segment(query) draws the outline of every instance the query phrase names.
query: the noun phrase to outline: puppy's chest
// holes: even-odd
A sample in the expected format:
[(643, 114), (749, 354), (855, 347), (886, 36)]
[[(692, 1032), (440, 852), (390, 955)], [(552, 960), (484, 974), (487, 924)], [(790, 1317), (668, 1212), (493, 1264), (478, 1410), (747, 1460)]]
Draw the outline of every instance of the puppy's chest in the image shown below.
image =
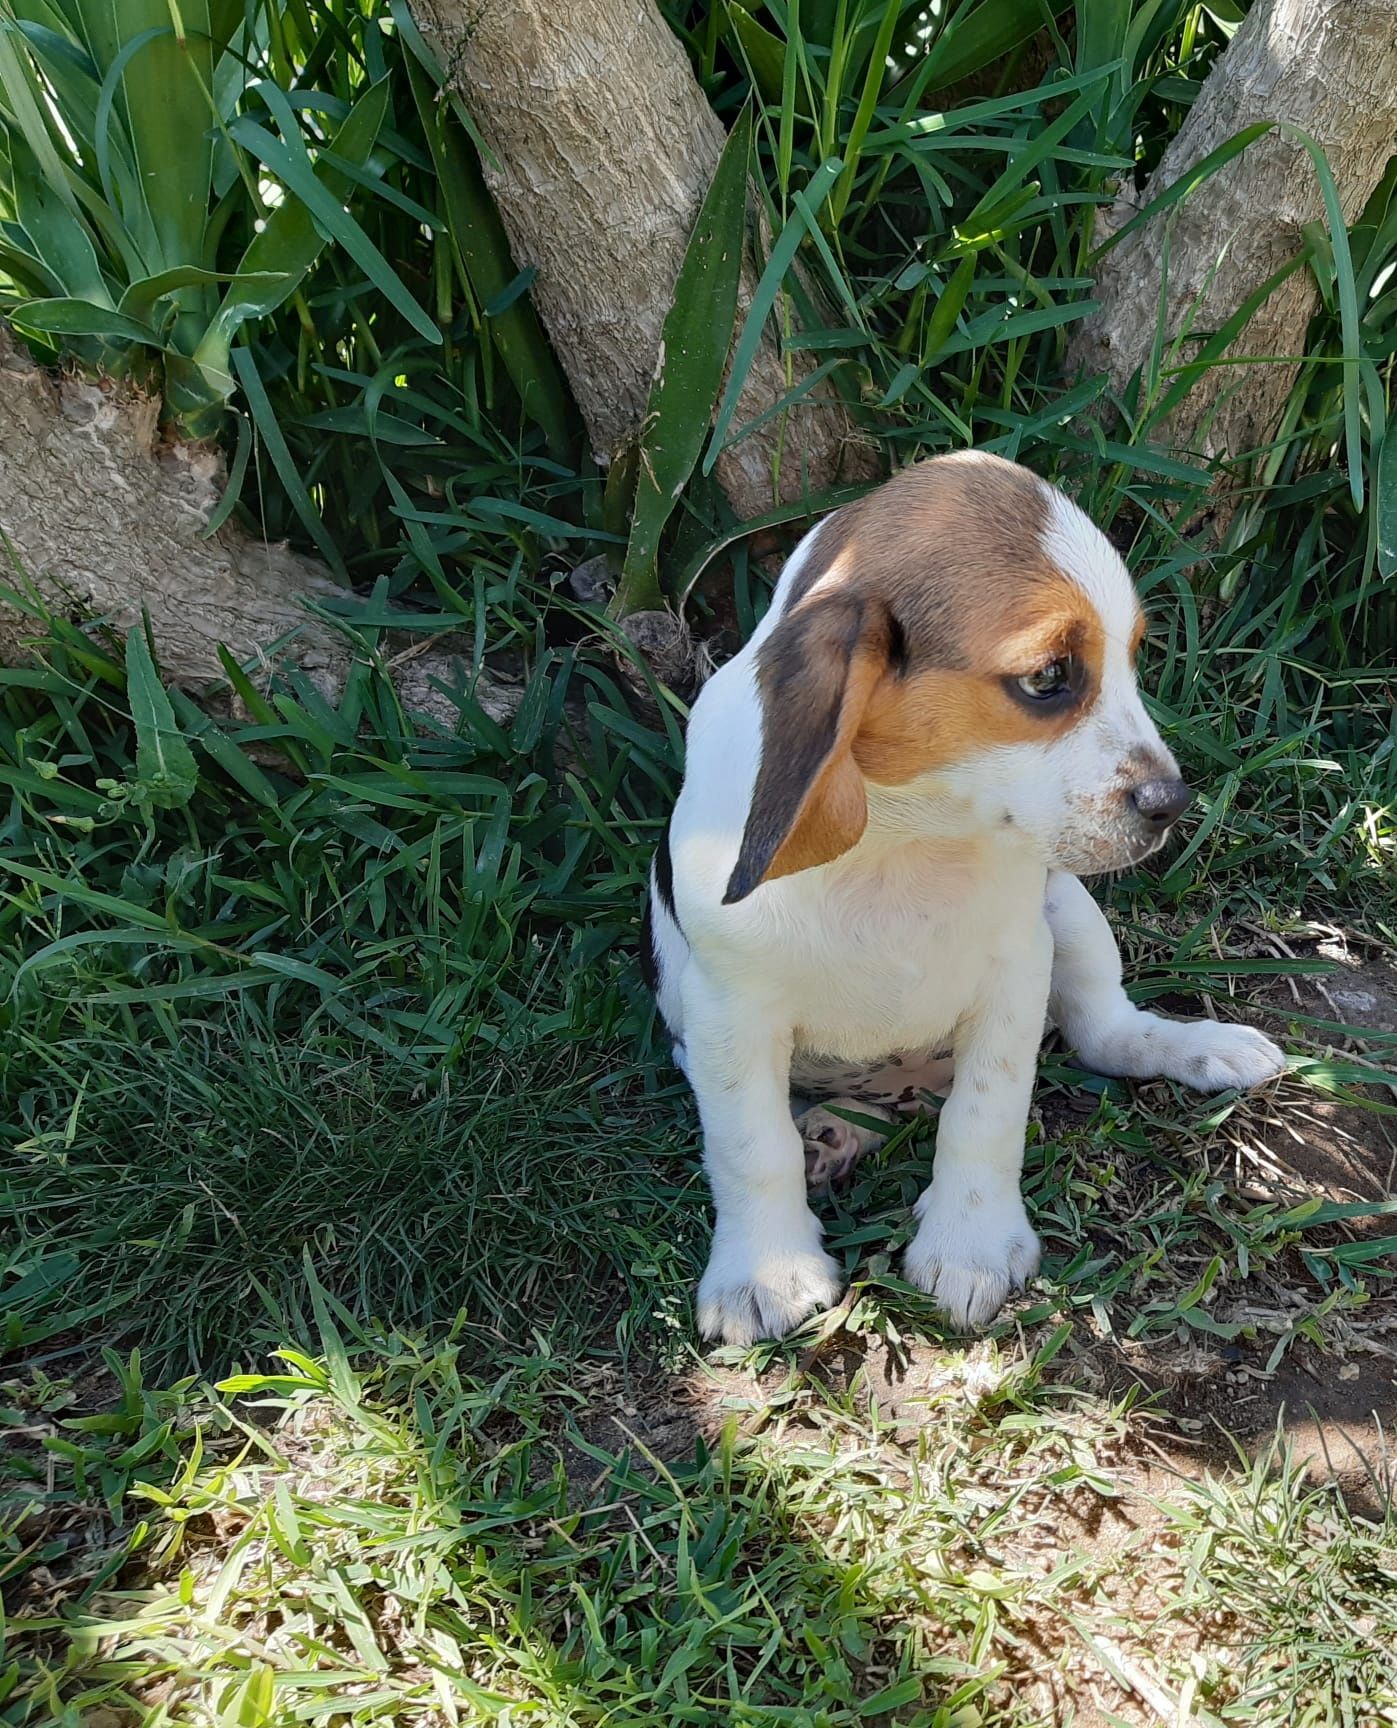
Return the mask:
[(798, 967), (799, 1041), (803, 1046), (845, 1056), (866, 1058), (944, 1038), (979, 1000), (988, 971), (1015, 941), (1014, 926), (1028, 926), (1042, 911), (1019, 883), (1014, 894), (995, 881), (900, 878), (836, 884), (813, 911), (807, 951)]

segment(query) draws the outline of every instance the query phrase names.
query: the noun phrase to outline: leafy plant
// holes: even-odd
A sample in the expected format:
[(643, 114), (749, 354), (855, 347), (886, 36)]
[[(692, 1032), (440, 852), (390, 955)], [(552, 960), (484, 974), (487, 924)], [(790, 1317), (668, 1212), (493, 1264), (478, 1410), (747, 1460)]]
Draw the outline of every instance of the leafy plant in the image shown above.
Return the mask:
[[(335, 198), (349, 182), (326, 161), (311, 163), (283, 96), (268, 87), (282, 130), (276, 139), (236, 109), (245, 99), (241, 86), (227, 77), (228, 58), (239, 59), (247, 26), (232, 0), (185, 7), (176, 19), (159, 3), (107, 8), (71, 0), (63, 7), (20, 0), (0, 17), (0, 108), (4, 145), (0, 259), (15, 283), (9, 314), (20, 330), (68, 345), (101, 369), (118, 375), (142, 360), (153, 363), (167, 407), (188, 434), (208, 435), (233, 389), (228, 350), (243, 321), (263, 315), (294, 294), (326, 242), (314, 219), (352, 248), (355, 228)], [(368, 160), (384, 115), (385, 91), (369, 89), (326, 140), (327, 150), (355, 169)], [(243, 205), (257, 212), (256, 231), (232, 270), (220, 269), (220, 241)], [(257, 184), (260, 168), (279, 175)]]
[[(735, 222), (738, 159), (752, 184), (761, 312), (741, 332), (725, 389), (712, 382), (718, 333), (657, 383), (648, 462), (606, 486), (577, 453), (576, 422), (484, 185), (465, 104), (437, 99), (437, 71), (400, 3), (255, 3), (206, 15), (77, 1), (2, 12), (5, 300), (91, 302), (101, 332), (39, 330), (34, 341), (168, 391), (183, 427), (218, 423), (232, 462), (226, 505), (253, 528), (315, 546), (362, 590), (333, 615), (352, 637), (354, 671), (333, 704), (308, 679), (259, 692), (233, 664), (229, 712), (166, 693), (143, 631), (114, 643), (99, 627), (43, 613), (15, 576), (6, 609), (26, 614), (34, 657), (0, 673), (0, 1722), (77, 1728), (99, 1716), (553, 1723), (894, 1720), (1007, 1728), (1072, 1708), (1137, 1710), (1107, 1682), (1150, 1687), (1164, 1719), (1344, 1724), (1395, 1693), (1392, 1528), (1306, 1480), (1285, 1452), (1196, 1481), (1159, 1473), (1140, 1491), (1143, 1446), (1167, 1443), (1167, 1404), (1091, 1395), (1116, 1339), (1143, 1365), (1172, 1352), (1255, 1409), (1269, 1374), (1383, 1363), (1392, 1325), (1392, 1203), (1257, 1194), (1320, 1102), (1385, 1180), (1393, 1036), (1344, 1026), (1312, 947), (1348, 931), (1354, 954), (1395, 944), (1390, 887), (1397, 844), (1393, 171), (1347, 236), (1318, 231), (1294, 266), (1315, 271), (1323, 304), (1287, 415), (1220, 547), (1193, 532), (1212, 474), (1151, 449), (1149, 419), (1177, 385), (1162, 352), (1121, 431), (1083, 415), (1095, 386), (1065, 388), (1066, 330), (1090, 300), (1094, 210), (1163, 151), (1239, 9), (1150, 0), (1132, 7), (951, 0), (924, 11), (883, 0), (693, 0), (674, 17), (731, 135), (724, 191), (709, 196)], [(642, 885), (678, 776), (680, 705), (643, 710), (590, 642), (595, 620), (564, 574), (604, 548), (731, 637), (751, 629), (768, 595), (772, 551), (834, 501), (806, 498), (770, 515), (765, 544), (732, 520), (702, 470), (741, 433), (741, 379), (762, 320), (799, 312), (800, 341), (893, 460), (973, 442), (1033, 465), (1113, 527), (1152, 619), (1143, 682), (1158, 717), (1200, 789), (1198, 818), (1152, 873), (1105, 887), (1146, 1000), (1238, 992), (1298, 1053), (1278, 1111), (1266, 1100), (1188, 1098), (1083, 1076), (1068, 1053), (1048, 1055), (1029, 1149), (1029, 1204), (1045, 1241), (1045, 1278), (998, 1338), (966, 1350), (896, 1275), (892, 1252), (931, 1158), (928, 1129), (863, 1167), (826, 1211), (850, 1304), (789, 1346), (765, 1346), (762, 1380), (694, 1360), (687, 1304), (708, 1231), (695, 1123), (633, 963)], [(422, 735), (403, 726), (388, 663), (424, 633), (463, 627), (520, 699), (508, 724), (458, 695), (453, 723)], [(190, 156), (151, 196), (179, 183), (204, 199), (156, 231), (134, 199), (136, 146), (158, 148), (129, 107), (164, 54), (191, 130), (158, 146)], [(727, 305), (717, 251), (697, 242), (672, 328), (689, 318), (690, 281)], [(219, 276), (122, 297), (150, 277), (146, 253)], [(364, 241), (322, 218), (321, 185)], [(1199, 1478), (1194, 1422), (1175, 1467)]]

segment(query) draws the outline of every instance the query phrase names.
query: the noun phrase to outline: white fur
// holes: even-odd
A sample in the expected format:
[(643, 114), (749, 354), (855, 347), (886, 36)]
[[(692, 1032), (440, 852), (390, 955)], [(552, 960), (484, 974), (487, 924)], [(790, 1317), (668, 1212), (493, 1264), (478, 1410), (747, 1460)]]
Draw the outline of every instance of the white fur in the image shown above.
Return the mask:
[(755, 654), (774, 627), (819, 530), (807, 535), (788, 563), (767, 616), (747, 646), (706, 684), (691, 713), (685, 780), (669, 828), (677, 925), (651, 884), (659, 1005), (698, 1101), (716, 1217), (712, 1255), (699, 1289), (698, 1322), (705, 1335), (740, 1344), (783, 1333), (837, 1298), (841, 1280), (807, 1202), (802, 1142), (789, 1110), (791, 1060), (797, 1048), (860, 1063), (905, 1050), (954, 1047), (956, 1080), (939, 1120), (934, 1178), (917, 1203), (918, 1230), (905, 1259), (906, 1274), (960, 1325), (983, 1325), (1038, 1266), (1038, 1245), (1019, 1192), (1025, 1125), (1047, 1005), (1086, 1061), (1108, 1074), (1168, 1075), (1203, 1088), (1256, 1085), (1284, 1066), (1277, 1047), (1249, 1028), (1166, 1021), (1129, 1003), (1109, 926), (1074, 873), (1119, 866), (1149, 851), (1120, 814), (1130, 777), (1178, 772), (1140, 701), (1128, 648), (1137, 602), (1121, 559), (1078, 508), (1055, 493), (1047, 552), (1089, 595), (1108, 637), (1101, 691), (1090, 713), (1055, 743), (997, 748), (898, 788), (868, 785), (869, 824), (858, 844), (831, 863), (769, 881), (732, 906), (722, 901), (739, 850), (763, 745)]

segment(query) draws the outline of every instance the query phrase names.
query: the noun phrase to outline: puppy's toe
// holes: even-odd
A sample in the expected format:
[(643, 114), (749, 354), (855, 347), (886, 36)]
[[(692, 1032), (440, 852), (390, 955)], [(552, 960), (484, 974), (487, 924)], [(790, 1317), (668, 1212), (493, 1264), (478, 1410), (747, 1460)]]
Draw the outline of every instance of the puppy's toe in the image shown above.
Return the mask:
[(762, 1339), (784, 1337), (812, 1313), (834, 1306), (842, 1290), (839, 1267), (822, 1249), (751, 1256), (738, 1247), (716, 1248), (699, 1287), (697, 1310), (698, 1328), (705, 1338), (735, 1345), (749, 1345)]
[[(849, 1179), (860, 1157), (885, 1145), (886, 1136), (858, 1126), (824, 1108), (817, 1107), (804, 1113), (796, 1122), (804, 1144), (806, 1180), (808, 1188), (815, 1189), (840, 1185)], [(848, 1107), (863, 1114), (883, 1116), (883, 1112), (875, 1107), (852, 1103)]]

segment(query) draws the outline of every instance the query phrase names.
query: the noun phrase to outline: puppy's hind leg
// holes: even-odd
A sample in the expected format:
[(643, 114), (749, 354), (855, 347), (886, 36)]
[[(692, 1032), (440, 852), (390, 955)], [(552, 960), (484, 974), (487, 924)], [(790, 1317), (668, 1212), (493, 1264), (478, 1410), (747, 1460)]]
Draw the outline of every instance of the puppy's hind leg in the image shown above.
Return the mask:
[[(803, 1099), (792, 1099), (792, 1108), (797, 1129), (801, 1134), (804, 1150), (806, 1184), (809, 1189), (836, 1187), (847, 1181), (861, 1158), (883, 1148), (895, 1122), (894, 1112), (884, 1106), (869, 1104), (853, 1097), (837, 1097), (824, 1104), (806, 1107)], [(886, 1122), (889, 1133), (880, 1133), (858, 1122), (847, 1120), (839, 1111)]]
[[(915, 1050), (895, 1054), (871, 1065), (846, 1065), (813, 1056), (797, 1055), (791, 1078), (800, 1098), (792, 1104), (805, 1146), (807, 1185), (813, 1188), (838, 1185), (847, 1178), (860, 1158), (881, 1149), (889, 1136), (835, 1113), (841, 1111), (895, 1125), (898, 1115), (916, 1115), (923, 1109), (927, 1095), (944, 1094), (950, 1086), (954, 1065), (949, 1051)], [(811, 1108), (805, 1107), (805, 1099), (826, 1101)]]
[(1119, 951), (1106, 918), (1078, 878), (1053, 871), (1049, 878), (1044, 910), (1055, 942), (1049, 1015), (1088, 1066), (1105, 1075), (1135, 1078), (1169, 1077), (1206, 1092), (1254, 1087), (1278, 1075), (1285, 1067), (1285, 1056), (1271, 1040), (1254, 1028), (1204, 1019), (1175, 1021), (1141, 1009), (1131, 1002), (1123, 987)]

